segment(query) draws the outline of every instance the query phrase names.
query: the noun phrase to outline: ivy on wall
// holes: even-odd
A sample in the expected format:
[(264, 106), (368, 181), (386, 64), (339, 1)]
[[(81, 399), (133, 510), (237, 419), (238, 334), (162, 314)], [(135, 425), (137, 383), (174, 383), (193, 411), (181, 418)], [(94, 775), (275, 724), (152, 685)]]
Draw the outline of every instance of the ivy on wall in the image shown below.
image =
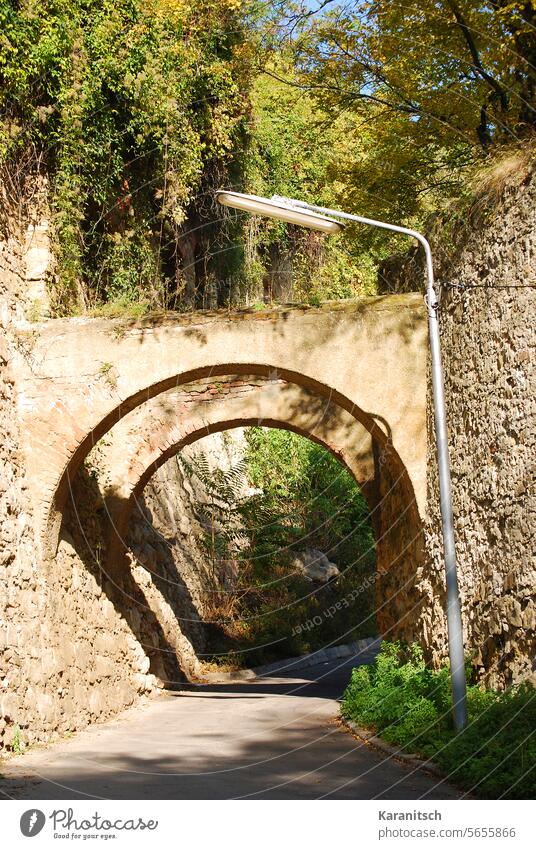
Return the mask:
[(173, 0), (53, 0), (15, 4), (7, 0), (0, 0), (0, 24), (3, 48), (0, 57), (0, 155), (4, 163), (16, 163), (19, 152), (33, 146), (51, 179), (51, 202), (58, 260), (56, 280), (52, 290), (56, 313), (80, 311), (105, 302), (142, 302), (153, 308), (175, 306), (189, 285), (188, 263), (195, 266), (202, 237), (191, 232), (207, 218), (206, 192), (214, 178), (222, 179), (240, 149), (249, 108), (248, 89), (252, 53), (245, 39), (239, 1), (225, 0), (186, 3)]

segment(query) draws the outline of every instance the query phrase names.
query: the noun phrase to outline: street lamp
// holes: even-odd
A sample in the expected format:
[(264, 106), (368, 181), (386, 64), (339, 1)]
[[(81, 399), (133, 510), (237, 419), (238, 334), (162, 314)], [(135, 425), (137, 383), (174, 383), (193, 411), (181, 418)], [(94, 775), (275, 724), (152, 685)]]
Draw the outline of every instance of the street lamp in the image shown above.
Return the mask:
[(242, 194), (224, 191), (217, 191), (217, 199), (221, 204), (255, 214), (274, 218), (331, 234), (336, 233), (344, 229), (344, 225), (314, 211), (309, 210), (308, 204), (298, 210), (297, 204), (290, 206), (291, 202), (285, 198), (279, 198), (275, 196), (270, 200), (253, 195)]
[(435, 427), (446, 582), (448, 635), (454, 723), (457, 730), (462, 730), (467, 724), (466, 689), (464, 659), (463, 631), (458, 586), (453, 520), (451, 480), (446, 421), (443, 378), (438, 321), (438, 301), (434, 286), (434, 275), (431, 248), (427, 239), (419, 232), (403, 227), (275, 195), (270, 199), (221, 190), (216, 193), (217, 200), (224, 205), (255, 214), (263, 215), (329, 233), (341, 231), (344, 225), (338, 219), (368, 225), (412, 237), (424, 248), (426, 263), (426, 298), (431, 356)]

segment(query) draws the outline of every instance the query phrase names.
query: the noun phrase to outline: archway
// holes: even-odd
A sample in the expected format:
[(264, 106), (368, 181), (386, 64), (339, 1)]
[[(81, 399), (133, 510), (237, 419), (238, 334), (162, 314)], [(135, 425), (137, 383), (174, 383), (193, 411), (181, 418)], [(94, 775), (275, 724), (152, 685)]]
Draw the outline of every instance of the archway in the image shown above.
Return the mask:
[(311, 390), (275, 377), (264, 379), (258, 375), (232, 374), (213, 380), (198, 381), (168, 390), (127, 414), (108, 433), (101, 447), (100, 463), (105, 470), (102, 496), (109, 519), (105, 571), (115, 581), (121, 581), (128, 568), (122, 555), (132, 509), (148, 481), (159, 467), (185, 446), (192, 444), (206, 435), (236, 427), (260, 424), (293, 431), (322, 445), (348, 470), (366, 497), (376, 534), (378, 563), (375, 585), (381, 632), (392, 634), (395, 626), (397, 635), (414, 636), (416, 612), (421, 601), (415, 577), (422, 563), (422, 529), (416, 503), (407, 475), (387, 438), (380, 442), (353, 416), (336, 404)]
[(414, 294), (375, 298), (356, 303), (326, 304), (319, 308), (280, 308), (259, 313), (252, 311), (164, 317), (138, 322), (99, 320), (59, 320), (33, 328), (29, 337), (25, 329), (20, 330), (20, 421), (24, 435), (29, 487), (44, 554), (53, 555), (69, 484), (91, 447), (130, 411), (163, 392), (197, 379), (232, 374), (276, 375), (330, 400), (359, 420), (381, 447), (387, 444), (400, 460), (400, 468), (408, 478), (423, 516), (426, 502), (426, 315), (420, 296)]
[[(206, 637), (203, 657), (215, 662), (230, 657), (241, 666), (253, 666), (376, 635), (374, 593), (376, 574), (374, 537), (368, 505), (346, 466), (320, 443), (295, 432), (283, 423), (263, 422), (244, 427), (232, 428), (206, 434), (160, 466), (135, 500), (125, 540), (127, 548), (143, 560), (146, 543), (165, 538), (177, 547), (178, 561), (185, 544), (200, 541), (201, 557), (198, 570), (203, 572), (202, 612)], [(177, 535), (179, 523), (188, 518), (188, 536)]]

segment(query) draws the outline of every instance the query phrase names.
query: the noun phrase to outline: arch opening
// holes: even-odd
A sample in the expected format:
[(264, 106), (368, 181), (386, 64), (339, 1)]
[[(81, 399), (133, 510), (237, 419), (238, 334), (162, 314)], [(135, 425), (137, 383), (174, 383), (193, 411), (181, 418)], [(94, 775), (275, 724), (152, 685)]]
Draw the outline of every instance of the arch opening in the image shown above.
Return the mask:
[[(415, 500), (415, 491), (407, 469), (401, 459), (392, 439), (390, 426), (384, 418), (372, 411), (368, 412), (332, 386), (321, 382), (307, 374), (295, 372), (275, 365), (254, 363), (232, 363), (232, 364), (208, 366), (182, 373), (145, 387), (116, 405), (81, 438), (70, 453), (60, 476), (53, 488), (49, 501), (44, 524), (44, 552), (52, 555), (57, 546), (61, 524), (61, 516), (73, 481), (84, 460), (101, 439), (126, 417), (140, 407), (171, 390), (175, 390), (204, 379), (212, 380), (229, 375), (254, 375), (272, 380), (273, 376), (327, 401), (335, 407), (347, 413), (367, 431), (377, 447), (379, 462), (386, 462), (384, 458), (388, 454), (390, 464), (397, 467), (397, 475), (405, 480), (405, 485)], [(422, 502), (419, 511), (423, 512)]]
[[(415, 607), (416, 601), (411, 579), (419, 565), (422, 551), (422, 530), (416, 503), (408, 477), (388, 439), (372, 438), (369, 430), (363, 427), (360, 421), (326, 397), (277, 377), (279, 390), (275, 394), (273, 374), (270, 383), (258, 392), (257, 401), (219, 398), (212, 405), (213, 414), (208, 415), (206, 405), (201, 416), (190, 409), (188, 422), (163, 426), (156, 440), (150, 428), (142, 442), (144, 453), (138, 449), (121, 471), (128, 470), (126, 490), (122, 479), (116, 488), (100, 494), (107, 522), (106, 561), (105, 573), (113, 585), (121, 587), (120, 594), (129, 594), (124, 585), (127, 573), (132, 581), (132, 570), (126, 569), (121, 556), (132, 510), (154, 473), (187, 445), (192, 445), (208, 434), (226, 431), (232, 428), (256, 425), (261, 421), (265, 426), (294, 432), (322, 446), (348, 470), (366, 497), (377, 539), (378, 568), (374, 584), (377, 602), (380, 609), (379, 623), (382, 633), (400, 633), (407, 610)], [(177, 654), (176, 647), (184, 637), (193, 649), (185, 654), (193, 655), (186, 676), (196, 678), (195, 647), (199, 619), (194, 598), (190, 598), (192, 612), (188, 635), (167, 635), (165, 652)], [(139, 425), (143, 418), (151, 420), (155, 409), (150, 400), (122, 419), (112, 431), (123, 428), (137, 417)], [(140, 605), (150, 608), (147, 598), (154, 590), (152, 578), (143, 588), (145, 599)], [(123, 457), (130, 456), (129, 445), (121, 441), (121, 431), (119, 435)], [(171, 406), (172, 418), (178, 419), (177, 398)], [(240, 372), (220, 376), (232, 379), (247, 376)], [(162, 393), (161, 398), (168, 404), (171, 398)], [(248, 407), (254, 409), (255, 415), (245, 413)], [(187, 587), (182, 590), (183, 596), (191, 592)]]
[[(125, 540), (137, 557), (144, 545), (133, 539), (141, 523), (145, 541), (154, 533), (156, 511), (158, 532), (169, 535), (178, 503), (167, 497), (168, 515), (164, 516), (159, 504), (163, 484), (169, 495), (182, 475), (194, 494), (188, 505), (192, 532), (206, 560), (202, 612), (206, 638), (202, 658), (212, 663), (229, 662), (238, 667), (256, 666), (377, 634), (374, 611), (375, 547), (369, 507), (347, 467), (318, 441), (305, 437), (281, 423), (265, 422), (261, 425), (226, 429), (204, 436), (161, 465), (136, 498)], [(148, 507), (153, 518), (146, 523)]]

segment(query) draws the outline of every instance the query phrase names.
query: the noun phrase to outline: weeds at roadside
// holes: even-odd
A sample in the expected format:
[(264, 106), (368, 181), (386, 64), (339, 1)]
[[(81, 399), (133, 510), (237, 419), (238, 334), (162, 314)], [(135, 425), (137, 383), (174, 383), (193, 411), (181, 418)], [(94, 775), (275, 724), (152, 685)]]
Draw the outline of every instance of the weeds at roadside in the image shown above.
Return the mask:
[(405, 647), (397, 643), (384, 643), (374, 663), (354, 669), (341, 705), (341, 715), (369, 728), (389, 742), (433, 760), (449, 779), (470, 790), (472, 794), (484, 798), (534, 799), (536, 791), (536, 691), (527, 683), (502, 692), (487, 690), (476, 684), (469, 684), (467, 689), (468, 727), (456, 734), (452, 720), (449, 668), (445, 666), (436, 671), (426, 667), (421, 648), (416, 645)]

